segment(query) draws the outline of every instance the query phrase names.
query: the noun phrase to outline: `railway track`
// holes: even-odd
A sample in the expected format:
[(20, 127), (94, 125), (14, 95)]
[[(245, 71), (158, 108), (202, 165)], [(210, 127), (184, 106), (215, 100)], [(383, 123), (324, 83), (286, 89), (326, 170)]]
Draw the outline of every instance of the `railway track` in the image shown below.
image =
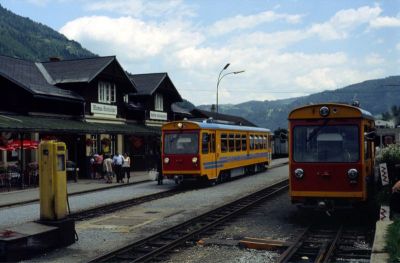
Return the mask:
[(287, 189), (288, 185), (288, 180), (284, 180), (276, 184), (252, 194), (213, 210), (176, 226), (170, 228), (134, 243), (96, 258), (89, 262), (145, 262), (151, 260), (162, 260), (161, 256), (169, 252), (173, 249), (189, 241), (197, 240), (201, 235), (210, 231), (227, 220), (232, 218), (246, 211), (250, 208)]
[(367, 246), (370, 236), (365, 230), (358, 227), (331, 224), (329, 225), (315, 225), (309, 226), (285, 252), (281, 256), (278, 261), (279, 263), (300, 262), (314, 262), (318, 263), (339, 262), (370, 262), (371, 248)]

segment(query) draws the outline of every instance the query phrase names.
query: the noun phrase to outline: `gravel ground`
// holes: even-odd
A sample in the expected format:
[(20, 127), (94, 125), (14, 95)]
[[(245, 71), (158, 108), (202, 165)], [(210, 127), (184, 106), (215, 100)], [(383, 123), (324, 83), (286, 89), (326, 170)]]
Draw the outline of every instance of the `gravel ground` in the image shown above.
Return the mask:
[[(253, 209), (229, 223), (221, 230), (210, 236), (201, 237), (205, 241), (205, 245), (195, 245), (178, 253), (173, 254), (164, 260), (169, 263), (176, 262), (194, 263), (233, 262), (275, 262), (280, 255), (279, 251), (274, 251), (247, 249), (234, 245), (221, 245), (225, 241), (234, 240), (238, 241), (246, 237), (264, 239), (269, 239), (282, 241), (286, 241), (299, 235), (302, 230), (301, 226), (298, 221), (299, 217), (296, 207), (290, 204), (287, 192), (285, 192), (276, 197)], [(218, 244), (213, 244), (214, 240), (219, 240)]]
[(165, 228), (182, 222), (220, 206), (225, 203), (232, 201), (263, 188), (274, 182), (287, 178), (287, 166), (283, 166), (266, 171), (268, 172), (258, 174), (213, 187), (197, 189), (170, 197), (146, 203), (112, 214), (82, 222), (77, 222), (76, 227), (79, 237), (79, 241), (72, 245), (66, 248), (53, 251), (46, 255), (30, 260), (33, 262), (86, 262), (93, 258), (112, 250), (126, 245), (160, 231)]

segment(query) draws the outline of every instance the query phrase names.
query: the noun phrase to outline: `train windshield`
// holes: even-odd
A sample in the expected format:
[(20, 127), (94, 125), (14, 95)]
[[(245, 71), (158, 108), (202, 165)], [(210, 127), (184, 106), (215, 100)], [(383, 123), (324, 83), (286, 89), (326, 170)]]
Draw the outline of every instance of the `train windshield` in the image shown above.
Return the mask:
[(196, 133), (167, 133), (164, 137), (164, 153), (167, 154), (197, 154), (198, 152), (198, 134)]
[(359, 135), (358, 127), (354, 125), (342, 125), (338, 126), (296, 126), (293, 131), (293, 157), (295, 162), (342, 162), (347, 163), (358, 162), (360, 154)]

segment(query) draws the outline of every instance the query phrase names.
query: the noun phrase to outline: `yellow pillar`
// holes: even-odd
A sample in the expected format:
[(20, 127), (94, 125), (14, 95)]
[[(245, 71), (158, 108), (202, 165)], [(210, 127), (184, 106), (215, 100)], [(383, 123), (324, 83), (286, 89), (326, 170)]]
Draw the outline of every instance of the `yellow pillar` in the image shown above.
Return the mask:
[(66, 176), (66, 145), (62, 142), (48, 141), (40, 142), (39, 151), (39, 172), (40, 180), (39, 178), (40, 196), (40, 220), (55, 220), (64, 219), (67, 215), (67, 196), (66, 183), (67, 185)]

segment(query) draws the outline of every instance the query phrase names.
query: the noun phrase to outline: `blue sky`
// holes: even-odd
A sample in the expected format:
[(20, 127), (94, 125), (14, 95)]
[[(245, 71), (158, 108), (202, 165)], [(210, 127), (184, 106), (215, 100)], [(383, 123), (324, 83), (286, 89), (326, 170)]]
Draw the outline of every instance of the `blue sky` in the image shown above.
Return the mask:
[(15, 13), (46, 25), (81, 43), (84, 47), (101, 56), (115, 55), (124, 68), (133, 73), (167, 72), (182, 96), (197, 105), (215, 103), (217, 76), (226, 63), (231, 64), (224, 73), (245, 70), (242, 74), (228, 74), (219, 84), (219, 104), (235, 104), (251, 100), (273, 100), (305, 95), (325, 90), (330, 90), (370, 79), (399, 75), (400, 57), (400, 1), (292, 0), (288, 1), (248, 0), (202, 0), (194, 1), (172, 0), (14, 0), (0, 0), (1, 5)]

